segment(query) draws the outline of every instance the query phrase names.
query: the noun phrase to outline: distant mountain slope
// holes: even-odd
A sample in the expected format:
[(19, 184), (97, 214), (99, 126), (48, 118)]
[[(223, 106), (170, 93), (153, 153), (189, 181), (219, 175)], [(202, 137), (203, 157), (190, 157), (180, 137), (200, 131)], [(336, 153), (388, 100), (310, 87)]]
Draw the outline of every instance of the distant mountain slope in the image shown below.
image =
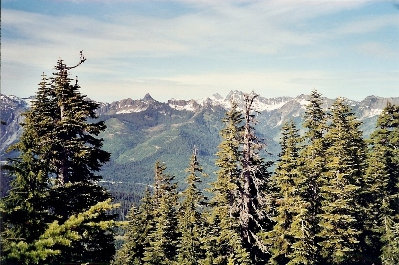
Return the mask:
[(2, 158), (6, 149), (13, 143), (18, 139), (22, 131), (21, 130), (20, 124), (22, 121), (21, 113), (25, 111), (28, 107), (28, 101), (19, 98), (14, 96), (7, 96), (0, 94), (0, 120), (5, 124), (0, 125), (0, 154)]
[[(101, 120), (105, 121), (108, 129), (100, 136), (104, 138), (104, 148), (112, 153), (111, 160), (103, 169), (104, 183), (110, 185), (118, 185), (126, 189), (138, 189), (152, 180), (154, 162), (158, 160), (166, 162), (170, 173), (175, 174), (180, 183), (185, 176), (184, 171), (188, 164), (190, 155), (194, 145), (199, 149), (200, 160), (210, 177), (210, 182), (214, 177), (213, 172), (215, 171), (214, 158), (220, 139), (219, 132), (223, 125), (221, 121), (232, 99), (238, 103), (241, 107), (243, 103), (243, 93), (239, 91), (232, 91), (224, 98), (217, 94), (201, 101), (172, 99), (165, 103), (154, 100), (148, 93), (144, 98), (138, 100), (126, 99), (110, 103), (101, 103), (98, 112)], [(259, 112), (257, 130), (260, 137), (264, 139), (268, 150), (275, 157), (279, 151), (278, 143), (281, 125), (287, 120), (292, 119), (300, 126), (308, 97), (307, 95), (301, 95), (294, 98), (290, 97), (266, 98), (259, 96), (255, 102), (255, 107)], [(7, 125), (1, 125), (0, 154), (4, 159), (6, 148), (18, 139), (20, 132), (21, 112), (29, 107), (28, 101), (11, 96), (1, 95), (1, 118)], [(393, 98), (386, 98), (370, 96), (359, 102), (347, 100), (357, 115), (363, 122), (362, 128), (366, 137), (373, 131), (377, 117), (388, 101), (399, 105), (399, 97)], [(324, 107), (328, 108), (333, 103), (333, 99), (324, 98)]]

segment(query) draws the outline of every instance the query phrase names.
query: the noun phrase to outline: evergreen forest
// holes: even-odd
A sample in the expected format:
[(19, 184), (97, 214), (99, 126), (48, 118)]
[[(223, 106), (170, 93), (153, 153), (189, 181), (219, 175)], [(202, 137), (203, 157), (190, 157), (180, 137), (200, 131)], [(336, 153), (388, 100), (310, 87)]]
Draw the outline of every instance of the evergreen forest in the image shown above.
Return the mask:
[(215, 164), (217, 168), (215, 181), (208, 181), (208, 172), (204, 171), (198, 149), (194, 145), (186, 171), (184, 189), (180, 189), (175, 177), (167, 172), (167, 161), (156, 161), (152, 186), (148, 185), (139, 203), (133, 204), (124, 221), (116, 215), (119, 204), (115, 202), (115, 195), (99, 184), (101, 179), (100, 168), (110, 160), (110, 153), (103, 150), (103, 140), (99, 136), (106, 128), (105, 123), (96, 119), (99, 105), (81, 93), (78, 79), (70, 78), (70, 71), (86, 61), (83, 54), (75, 66), (67, 66), (62, 59), (58, 60), (53, 74), (49, 77), (43, 74), (30, 109), (24, 113), (23, 133), (18, 142), (9, 148), (18, 155), (3, 167), (12, 178), (8, 193), (0, 202), (1, 224), (1, 265), (57, 264), (148, 265), (166, 264), (237, 265), (331, 265), (399, 265), (399, 106), (388, 103), (380, 115), (370, 138), (364, 138), (360, 122), (345, 99), (339, 97), (328, 111), (322, 107), (322, 95), (315, 90), (311, 93), (301, 129), (292, 120), (283, 125), (280, 138), (281, 151), (276, 162), (263, 157), (267, 153), (268, 143), (259, 138), (256, 131), (257, 113), (253, 103), (258, 95), (254, 93), (245, 94), (243, 109), (234, 102), (224, 116)]

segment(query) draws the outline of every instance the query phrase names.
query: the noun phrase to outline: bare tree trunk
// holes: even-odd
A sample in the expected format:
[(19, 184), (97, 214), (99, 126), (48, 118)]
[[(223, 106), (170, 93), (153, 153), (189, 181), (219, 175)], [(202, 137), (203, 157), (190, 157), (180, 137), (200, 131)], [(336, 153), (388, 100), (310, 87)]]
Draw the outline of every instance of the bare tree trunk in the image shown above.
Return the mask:
[(250, 227), (250, 223), (253, 218), (253, 213), (252, 208), (254, 192), (252, 189), (253, 183), (251, 159), (252, 148), (251, 144), (253, 139), (253, 133), (251, 127), (251, 123), (252, 115), (251, 117), (252, 106), (253, 102), (257, 95), (251, 95), (245, 95), (245, 102), (244, 117), (245, 123), (244, 127), (243, 144), (243, 159), (242, 164), (243, 168), (242, 177), (243, 185), (241, 194), (242, 196), (242, 200), (240, 214), (240, 220), (241, 232), (245, 243), (250, 246), (252, 242)]

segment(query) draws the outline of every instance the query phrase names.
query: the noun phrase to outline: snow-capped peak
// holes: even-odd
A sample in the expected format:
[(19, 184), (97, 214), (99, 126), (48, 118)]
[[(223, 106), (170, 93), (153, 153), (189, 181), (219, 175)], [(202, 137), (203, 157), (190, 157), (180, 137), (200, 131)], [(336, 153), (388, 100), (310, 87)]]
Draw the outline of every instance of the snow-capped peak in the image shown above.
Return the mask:
[(198, 109), (200, 106), (201, 105), (194, 100), (180, 100), (172, 99), (168, 101), (168, 105), (172, 108), (180, 111), (184, 110), (189, 111), (193, 111), (191, 112), (198, 110)]

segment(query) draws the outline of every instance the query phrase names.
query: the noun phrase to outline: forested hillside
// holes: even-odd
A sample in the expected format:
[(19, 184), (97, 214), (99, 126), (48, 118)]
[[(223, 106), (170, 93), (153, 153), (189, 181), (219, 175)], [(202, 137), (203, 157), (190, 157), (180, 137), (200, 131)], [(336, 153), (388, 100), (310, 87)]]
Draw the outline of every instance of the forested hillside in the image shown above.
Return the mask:
[[(165, 103), (157, 101), (147, 94), (144, 98), (135, 100), (129, 99), (108, 103), (101, 103), (97, 111), (100, 120), (106, 121), (107, 129), (99, 135), (104, 139), (104, 149), (111, 153), (110, 161), (102, 167), (101, 173), (104, 177), (104, 185), (116, 192), (136, 191), (142, 193), (146, 184), (151, 182), (153, 171), (152, 165), (158, 160), (168, 161), (168, 171), (176, 176), (181, 185), (183, 178), (185, 166), (188, 161), (187, 153), (190, 153), (193, 147), (197, 147), (204, 167), (210, 176), (211, 181), (215, 179), (215, 156), (220, 139), (219, 132), (222, 127), (222, 119), (224, 114), (231, 106), (231, 101), (235, 100), (241, 109), (243, 105), (243, 92), (233, 91), (224, 98), (217, 94), (202, 101), (186, 100), (170, 100)], [(281, 126), (291, 118), (299, 128), (302, 122), (306, 104), (309, 96), (301, 95), (295, 98), (286, 97), (274, 98), (265, 98), (260, 96), (254, 100), (254, 109), (258, 110), (256, 127), (259, 136), (265, 143), (270, 156), (265, 154), (266, 159), (275, 160), (280, 150), (279, 141)], [(32, 98), (24, 100), (19, 98), (1, 95), (2, 119), (8, 124), (1, 127), (0, 151), (3, 158), (11, 156), (5, 151), (10, 144), (16, 141), (22, 132), (19, 124), (22, 120), (20, 114), (27, 109)], [(370, 96), (359, 102), (348, 101), (353, 110), (362, 122), (361, 127), (366, 139), (375, 128), (376, 119), (388, 102), (399, 105), (399, 98), (385, 98)], [(322, 105), (325, 110), (332, 105), (333, 99), (322, 98)], [(135, 196), (131, 194), (122, 196)]]
[(174, 178), (166, 174), (164, 165), (156, 163), (152, 190), (147, 191), (140, 204), (131, 209), (125, 235), (125, 242), (117, 253), (112, 264), (366, 264), (397, 264), (399, 260), (399, 181), (398, 166), (399, 106), (388, 103), (379, 117), (370, 141), (366, 142), (360, 128), (361, 124), (345, 99), (337, 98), (328, 110), (323, 110), (321, 95), (314, 90), (305, 111), (302, 134), (292, 120), (283, 124), (280, 140), (281, 149), (275, 170), (271, 169), (271, 163), (263, 158), (260, 151), (265, 148), (257, 136), (256, 119), (253, 104), (256, 94), (244, 95), (244, 111), (234, 107), (226, 113), (216, 156), (217, 178), (211, 184), (211, 197), (206, 198), (199, 186), (205, 179), (195, 148), (187, 170), (186, 187), (183, 192), (178, 192)]

